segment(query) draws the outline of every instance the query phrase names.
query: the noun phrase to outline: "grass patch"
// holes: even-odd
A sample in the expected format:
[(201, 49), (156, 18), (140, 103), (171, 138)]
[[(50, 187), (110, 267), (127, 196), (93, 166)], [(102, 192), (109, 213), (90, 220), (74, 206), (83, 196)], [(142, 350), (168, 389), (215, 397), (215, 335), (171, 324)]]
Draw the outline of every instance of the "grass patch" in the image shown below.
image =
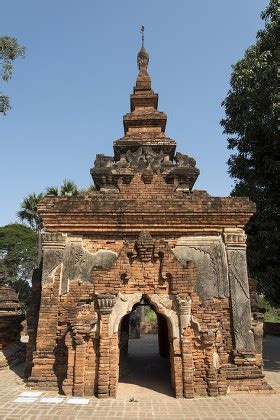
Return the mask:
[(266, 309), (266, 313), (264, 315), (264, 320), (268, 322), (271, 322), (280, 323), (280, 308), (278, 307), (274, 307), (261, 295), (257, 295), (257, 304), (261, 307), (262, 307)]
[(146, 306), (144, 308), (144, 318), (146, 323), (152, 323), (157, 322), (157, 318), (156, 314), (150, 307)]

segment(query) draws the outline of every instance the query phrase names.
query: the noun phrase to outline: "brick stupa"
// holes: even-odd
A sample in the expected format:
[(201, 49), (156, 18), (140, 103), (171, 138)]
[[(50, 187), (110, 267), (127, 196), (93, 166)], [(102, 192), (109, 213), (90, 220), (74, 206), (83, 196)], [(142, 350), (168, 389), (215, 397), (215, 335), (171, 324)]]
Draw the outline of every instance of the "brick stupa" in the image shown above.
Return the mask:
[(72, 196), (45, 196), (38, 208), (44, 227), (42, 253), (41, 300), (37, 304), (35, 335), (30, 341), (29, 354), (33, 355), (33, 365), (29, 383), (37, 387), (58, 389), (61, 393), (79, 396), (96, 395), (101, 398), (116, 397), (119, 378), (119, 364), (127, 324), (122, 321), (143, 299), (158, 313), (160, 353), (170, 357), (170, 373), (174, 396), (192, 398), (198, 395), (221, 396), (230, 391), (265, 390), (269, 388), (263, 377), (261, 355), (256, 349), (252, 324), (248, 283), (244, 226), (255, 211), (255, 205), (246, 198), (226, 198), (212, 197), (205, 192), (192, 190), (199, 173), (194, 159), (176, 151), (176, 142), (165, 135), (167, 115), (158, 111), (158, 96), (152, 89), (148, 68), (149, 56), (143, 45), (137, 56), (139, 72), (130, 102), (131, 111), (123, 117), (124, 136), (114, 142), (114, 157), (98, 155), (91, 173), (97, 192)]

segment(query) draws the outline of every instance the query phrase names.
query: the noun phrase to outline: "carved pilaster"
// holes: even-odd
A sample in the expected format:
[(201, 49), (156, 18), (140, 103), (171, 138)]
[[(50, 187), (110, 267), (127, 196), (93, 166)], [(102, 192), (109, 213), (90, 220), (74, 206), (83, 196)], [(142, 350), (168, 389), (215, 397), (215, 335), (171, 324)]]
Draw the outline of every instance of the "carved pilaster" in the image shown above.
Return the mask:
[(190, 328), (187, 328), (181, 341), (182, 367), (183, 383), (183, 396), (186, 398), (194, 398), (194, 379), (193, 375), (194, 371), (194, 367), (192, 347), (192, 333)]
[(98, 294), (97, 297), (98, 306), (100, 314), (110, 314), (116, 302), (116, 296), (112, 294)]
[(254, 312), (253, 315), (252, 328), (254, 336), (254, 339), (256, 351), (256, 356), (258, 364), (261, 366), (263, 365), (262, 355), (263, 351), (263, 332), (264, 314), (260, 312)]
[(100, 322), (99, 354), (98, 378), (97, 385), (97, 393), (99, 398), (105, 398), (109, 396), (110, 380), (110, 348), (109, 325), (109, 312), (113, 306), (112, 299), (108, 298), (101, 299), (97, 300), (101, 306), (102, 310), (102, 322)]
[[(75, 396), (83, 396), (85, 392), (86, 379), (85, 381), (86, 373), (86, 368), (89, 358), (91, 357), (88, 346), (89, 338), (94, 339), (96, 336), (96, 332), (97, 314), (94, 308), (94, 304), (80, 303), (76, 309), (76, 315), (71, 321), (74, 343), (75, 341), (75, 353), (74, 376), (74, 386), (73, 390)], [(88, 391), (93, 393), (93, 388)]]
[[(78, 336), (82, 337), (85, 336), (93, 338), (95, 336), (97, 319), (97, 314), (95, 311), (93, 303), (89, 304), (81, 304), (77, 307), (77, 311), (75, 317), (71, 321), (72, 328), (75, 340), (79, 340)], [(79, 344), (79, 342), (76, 343)]]
[(42, 235), (42, 241), (43, 261), (42, 284), (51, 283), (53, 282), (53, 275), (55, 270), (62, 261), (63, 259), (63, 254), (65, 246), (66, 240), (66, 235), (58, 232), (51, 233), (47, 232)]
[(76, 346), (75, 349), (75, 354), (74, 377), (74, 381), (73, 392), (74, 396), (84, 396), (84, 389), (85, 385), (84, 381), (85, 375), (86, 350), (86, 343), (83, 337), (77, 334), (74, 338)]
[(227, 248), (246, 248), (246, 239), (247, 237), (243, 229), (236, 228), (236, 229), (225, 228), (224, 231), (223, 236), (225, 244)]
[(44, 232), (42, 235), (42, 240), (41, 238), (43, 250), (44, 249), (47, 248), (61, 248), (63, 249), (65, 245), (67, 235), (63, 233), (57, 232)]
[(246, 248), (246, 235), (242, 229), (225, 229), (224, 234), (224, 241), (226, 246), (226, 250), (228, 263), (231, 305), (234, 342), (236, 352), (243, 353), (255, 352), (253, 332), (251, 330), (251, 315), (250, 300), (247, 269)]
[(190, 326), (191, 318), (191, 299), (182, 299), (179, 297), (177, 297), (177, 305), (179, 314), (180, 324), (180, 331), (182, 335), (183, 333), (185, 328), (186, 328)]

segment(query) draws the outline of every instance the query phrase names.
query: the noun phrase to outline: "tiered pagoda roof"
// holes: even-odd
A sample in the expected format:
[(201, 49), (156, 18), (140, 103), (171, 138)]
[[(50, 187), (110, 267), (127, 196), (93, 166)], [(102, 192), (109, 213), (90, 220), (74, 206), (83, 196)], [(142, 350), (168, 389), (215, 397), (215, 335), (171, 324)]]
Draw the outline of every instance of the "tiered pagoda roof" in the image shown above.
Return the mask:
[(90, 171), (96, 187), (96, 192), (72, 197), (47, 196), (40, 202), (38, 209), (46, 230), (74, 233), (92, 233), (113, 236), (117, 234), (124, 236), (147, 230), (154, 235), (170, 235), (191, 233), (221, 233), (229, 226), (241, 228), (245, 225), (255, 210), (255, 206), (248, 198), (234, 197), (211, 197), (207, 192), (193, 190), (193, 186), (199, 174), (195, 160), (184, 154), (176, 152), (176, 142), (165, 134), (167, 117), (165, 113), (158, 111), (158, 94), (152, 90), (150, 77), (148, 71), (149, 56), (142, 43), (137, 59), (139, 71), (133, 93), (130, 97), (130, 112), (123, 116), (124, 136), (114, 142), (114, 156), (97, 155), (94, 166)]
[(179, 189), (189, 192), (192, 188), (199, 174), (199, 170), (195, 166), (195, 160), (181, 153), (176, 153), (176, 141), (166, 136), (165, 130), (166, 128), (167, 117), (165, 113), (158, 111), (158, 94), (154, 92), (151, 86), (151, 79), (148, 71), (149, 55), (144, 46), (144, 42), (142, 38), (142, 45), (137, 57), (137, 62), (139, 71), (133, 91), (133, 93), (130, 97), (130, 112), (124, 115), (123, 119), (124, 131), (124, 136), (114, 142), (114, 157), (110, 157), (102, 155), (97, 155), (94, 168), (91, 169), (91, 175), (98, 190), (117, 190), (117, 185), (120, 178), (126, 183), (129, 183), (136, 172), (149, 167), (155, 172), (160, 171), (167, 183), (177, 183)]

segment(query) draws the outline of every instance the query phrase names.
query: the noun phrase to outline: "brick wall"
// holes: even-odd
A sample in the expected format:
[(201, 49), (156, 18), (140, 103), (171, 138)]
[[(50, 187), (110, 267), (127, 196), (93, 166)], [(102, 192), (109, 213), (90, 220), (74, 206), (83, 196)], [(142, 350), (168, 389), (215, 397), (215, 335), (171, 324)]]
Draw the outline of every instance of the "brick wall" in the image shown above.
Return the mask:
[[(86, 235), (82, 241), (87, 249), (95, 252), (101, 249), (110, 249), (118, 251), (118, 257), (109, 270), (93, 269), (88, 281), (69, 280), (67, 293), (60, 295), (60, 289), (62, 264), (54, 270), (53, 283), (43, 284), (38, 328), (36, 349), (33, 354), (33, 369), (28, 383), (47, 388), (58, 389), (63, 393), (77, 395), (97, 395), (101, 398), (112, 396), (116, 396), (119, 372), (119, 330), (110, 335), (109, 328), (111, 313), (119, 292), (123, 297), (139, 294), (149, 301), (153, 295), (163, 299), (171, 295), (173, 302), (171, 310), (177, 318), (180, 326), (180, 333), (176, 338), (173, 331), (169, 328), (171, 375), (175, 396), (188, 398), (198, 395), (223, 395), (230, 389), (235, 390), (264, 389), (266, 385), (261, 372), (254, 361), (244, 366), (237, 366), (234, 361), (230, 306), (229, 298), (215, 298), (202, 301), (194, 289), (197, 278), (196, 266), (190, 261), (183, 265), (175, 257), (167, 241), (153, 239), (145, 233), (143, 240), (102, 240)], [(187, 324), (183, 324), (181, 306), (182, 302), (191, 302), (191, 316)], [(168, 310), (155, 304), (150, 300), (154, 310), (168, 321)], [(112, 307), (101, 309), (98, 300), (100, 295), (106, 301), (112, 299)], [(175, 239), (169, 243), (174, 244)]]

